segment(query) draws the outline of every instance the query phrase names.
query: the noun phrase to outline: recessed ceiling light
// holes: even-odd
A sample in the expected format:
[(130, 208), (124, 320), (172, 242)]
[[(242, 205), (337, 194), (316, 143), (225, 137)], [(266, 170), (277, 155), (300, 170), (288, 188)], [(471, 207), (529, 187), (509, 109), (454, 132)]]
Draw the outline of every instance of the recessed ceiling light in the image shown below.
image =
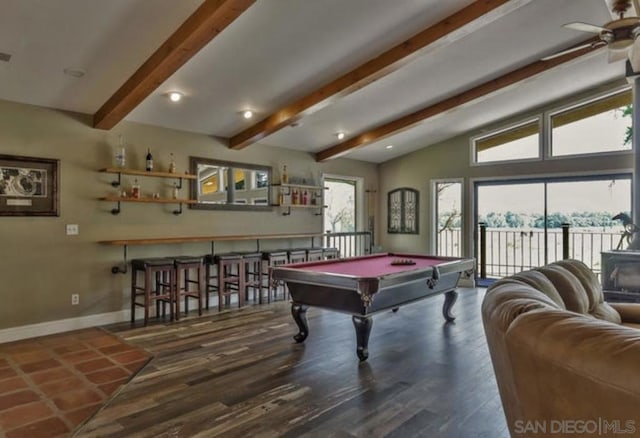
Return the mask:
[(388, 145), (387, 144), (386, 149), (392, 149), (393, 147), (393, 145)]
[(65, 75), (71, 76), (76, 78), (80, 78), (84, 76), (86, 74), (86, 70), (79, 68), (65, 68), (63, 71)]
[(249, 119), (253, 117), (253, 111), (249, 110), (245, 110), (243, 113), (243, 117), (246, 119)]
[(181, 92), (176, 91), (172, 91), (167, 94), (168, 97), (171, 102), (178, 102), (182, 99), (183, 95)]
[(340, 140), (344, 139), (345, 135), (345, 133), (343, 132), (338, 132), (336, 135), (338, 139), (339, 140)]

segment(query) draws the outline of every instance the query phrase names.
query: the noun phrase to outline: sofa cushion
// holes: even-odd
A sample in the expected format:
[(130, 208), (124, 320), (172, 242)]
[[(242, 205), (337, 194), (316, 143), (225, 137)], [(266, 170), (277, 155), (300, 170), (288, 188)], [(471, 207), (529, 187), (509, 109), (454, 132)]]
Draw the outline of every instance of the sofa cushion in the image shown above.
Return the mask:
[(535, 269), (542, 273), (550, 280), (561, 297), (567, 310), (585, 315), (589, 313), (589, 299), (585, 290), (579, 279), (569, 271), (563, 267), (556, 264), (552, 264)]
[(525, 271), (514, 275), (508, 278), (517, 280), (529, 285), (535, 289), (542, 292), (554, 302), (562, 309), (566, 309), (565, 305), (560, 295), (553, 284), (543, 273), (536, 271)]
[(602, 287), (598, 279), (591, 269), (581, 261), (569, 259), (556, 262), (552, 264), (563, 267), (576, 276), (584, 288), (589, 302), (589, 308), (588, 313), (599, 319), (609, 321), (617, 324), (621, 324), (621, 318), (619, 313), (604, 301), (604, 295), (602, 291)]

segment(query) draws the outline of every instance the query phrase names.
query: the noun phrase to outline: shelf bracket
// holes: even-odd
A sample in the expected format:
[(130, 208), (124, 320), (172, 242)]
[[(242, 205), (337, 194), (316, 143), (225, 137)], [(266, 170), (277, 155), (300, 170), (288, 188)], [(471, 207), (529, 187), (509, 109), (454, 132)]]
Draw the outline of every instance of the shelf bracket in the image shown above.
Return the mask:
[(182, 214), (183, 210), (182, 203), (178, 203), (179, 207), (176, 211), (175, 209), (172, 213), (175, 215), (179, 215)]
[(182, 189), (183, 183), (183, 179), (182, 177), (178, 177), (179, 183), (178, 181), (177, 189)]
[(114, 187), (119, 187), (121, 184), (121, 173), (117, 173), (118, 178), (117, 179), (117, 180), (111, 182), (111, 185)]
[(287, 207), (287, 210), (282, 212), (282, 215), (285, 216), (291, 215), (291, 208), (289, 207)]
[(117, 266), (113, 266), (111, 269), (112, 274), (119, 274), (117, 273), (126, 274), (128, 266), (127, 261), (127, 246), (126, 243), (123, 247), (124, 256), (123, 259), (123, 265), (124, 267)]
[(111, 212), (114, 215), (118, 215), (121, 211), (121, 205), (120, 201), (117, 201), (117, 207), (112, 209)]

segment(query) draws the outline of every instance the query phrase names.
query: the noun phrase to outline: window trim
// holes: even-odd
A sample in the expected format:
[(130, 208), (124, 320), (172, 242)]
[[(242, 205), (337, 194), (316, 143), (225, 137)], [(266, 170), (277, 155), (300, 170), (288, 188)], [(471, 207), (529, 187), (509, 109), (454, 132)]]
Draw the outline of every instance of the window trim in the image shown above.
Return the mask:
[(553, 160), (572, 159), (578, 157), (593, 157), (612, 156), (629, 154), (634, 152), (634, 146), (632, 142), (630, 149), (612, 151), (592, 152), (563, 155), (553, 155), (552, 117), (556, 115), (584, 105), (598, 101), (614, 95), (623, 93), (632, 90), (629, 85), (622, 85), (610, 89), (606, 91), (593, 94), (564, 105), (553, 108), (544, 113), (544, 137), (545, 141), (544, 150), (544, 160)]
[[(470, 166), (491, 166), (516, 163), (536, 162), (544, 160), (544, 140), (543, 136), (544, 122), (543, 114), (539, 113), (517, 121), (500, 127), (481, 134), (470, 137)], [(538, 123), (538, 157), (516, 159), (481, 162), (477, 161), (476, 143), (480, 140), (507, 132), (528, 124), (534, 122)]]
[[(354, 190), (355, 194), (354, 203), (355, 213), (354, 217), (355, 223), (355, 231), (365, 231), (365, 226), (366, 228), (368, 218), (364, 218), (366, 214), (364, 206), (368, 208), (365, 204), (364, 195), (364, 179), (363, 177), (348, 175), (342, 175), (327, 173), (323, 173), (321, 176), (321, 186), (325, 187), (325, 179), (334, 180), (341, 180), (353, 182), (355, 186)], [(324, 207), (323, 209), (321, 227), (324, 233), (326, 230)]]
[(443, 183), (459, 183), (461, 186), (461, 197), (460, 201), (461, 217), (461, 246), (460, 251), (461, 255), (465, 254), (466, 219), (465, 215), (466, 201), (466, 193), (465, 178), (443, 178), (441, 179), (431, 179), (430, 184), (431, 188), (430, 192), (431, 196), (430, 209), (431, 226), (430, 235), (430, 252), (433, 254), (437, 254), (437, 239), (438, 219), (437, 215), (438, 211), (437, 206), (437, 185)]

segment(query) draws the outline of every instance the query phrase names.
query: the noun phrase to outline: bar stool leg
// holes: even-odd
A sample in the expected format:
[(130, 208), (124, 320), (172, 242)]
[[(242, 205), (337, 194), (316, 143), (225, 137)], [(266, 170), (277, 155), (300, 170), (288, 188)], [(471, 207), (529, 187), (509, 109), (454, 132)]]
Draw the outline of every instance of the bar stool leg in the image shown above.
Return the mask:
[(138, 270), (134, 268), (132, 269), (131, 278), (131, 323), (133, 324), (135, 320), (135, 307), (137, 288), (136, 290), (137, 284), (137, 278)]

